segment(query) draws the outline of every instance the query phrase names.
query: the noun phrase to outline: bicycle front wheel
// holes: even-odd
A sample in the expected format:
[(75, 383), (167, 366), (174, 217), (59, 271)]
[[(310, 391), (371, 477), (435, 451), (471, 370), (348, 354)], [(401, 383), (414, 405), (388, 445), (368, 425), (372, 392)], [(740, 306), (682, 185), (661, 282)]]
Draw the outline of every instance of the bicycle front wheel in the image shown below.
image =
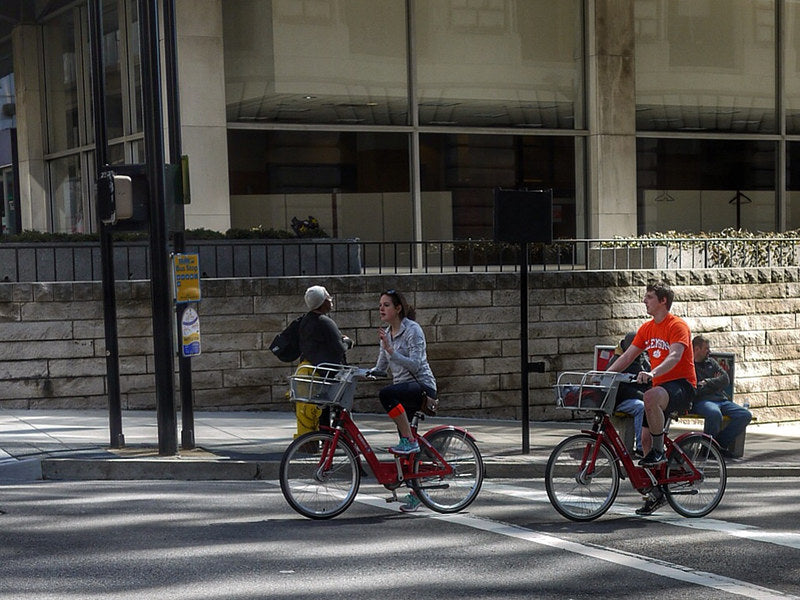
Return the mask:
[[(545, 476), (546, 491), (552, 505), (562, 516), (575, 521), (588, 521), (598, 518), (608, 510), (616, 498), (619, 487), (619, 473), (616, 460), (607, 445), (588, 434), (578, 434), (565, 439), (552, 451), (546, 467)], [(592, 458), (596, 450), (596, 458)]]
[(330, 432), (311, 432), (299, 437), (292, 442), (282, 457), (279, 474), (282, 493), (291, 507), (304, 516), (314, 519), (327, 519), (342, 513), (352, 504), (359, 488), (361, 472), (355, 454), (348, 444), (341, 439), (333, 448), (334, 435)]
[[(694, 434), (676, 442), (702, 475), (701, 479), (695, 481), (668, 483), (665, 487), (666, 498), (676, 512), (685, 517), (702, 517), (710, 513), (720, 502), (725, 491), (727, 476), (726, 465), (717, 446), (710, 439), (699, 434)], [(666, 470), (667, 479), (685, 476), (691, 472), (680, 453), (673, 449), (669, 454)]]
[[(456, 430), (441, 430), (425, 437), (453, 470), (450, 475), (415, 478), (410, 480), (412, 488), (421, 502), (431, 509), (441, 513), (452, 513), (462, 510), (471, 504), (479, 493), (484, 476), (484, 467), (479, 449), (473, 440), (467, 436), (465, 432)], [(421, 449), (414, 461), (414, 473), (423, 473), (428, 469), (437, 469), (441, 467), (440, 462), (421, 443)]]

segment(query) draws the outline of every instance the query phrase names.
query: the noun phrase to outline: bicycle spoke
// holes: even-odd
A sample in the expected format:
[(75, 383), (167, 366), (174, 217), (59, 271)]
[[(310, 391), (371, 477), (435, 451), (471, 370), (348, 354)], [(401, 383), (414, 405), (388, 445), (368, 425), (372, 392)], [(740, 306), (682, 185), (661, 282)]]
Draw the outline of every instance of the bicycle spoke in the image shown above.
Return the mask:
[[(595, 438), (586, 434), (580, 434), (566, 439), (553, 450), (546, 467), (545, 482), (549, 499), (558, 512), (571, 520), (582, 521), (595, 519), (605, 513), (612, 504), (618, 492), (619, 476), (617, 465), (610, 450), (604, 445), (596, 446), (597, 442)], [(595, 449), (597, 450), (596, 458), (593, 458)]]
[(348, 446), (341, 441), (333, 448), (333, 435), (329, 432), (316, 432), (300, 437), (291, 444), (284, 455), (280, 468), (281, 489), (288, 503), (299, 513), (310, 518), (329, 518), (337, 515), (347, 509), (354, 499), (360, 483), (360, 472), (355, 456)]
[[(421, 501), (427, 506), (439, 512), (455, 512), (464, 509), (476, 498), (481, 486), (484, 474), (482, 460), (478, 449), (474, 442), (463, 433), (450, 430), (441, 430), (426, 438), (452, 469), (452, 473), (448, 475), (432, 475), (411, 480), (411, 484)], [(444, 466), (430, 451), (423, 450), (415, 460), (414, 471), (423, 474), (430, 471), (441, 471)]]
[(725, 463), (713, 442), (699, 434), (693, 434), (676, 443), (700, 474), (701, 478), (690, 481), (685, 481), (694, 474), (690, 466), (686, 464), (677, 447), (673, 448), (668, 459), (665, 477), (679, 481), (666, 485), (667, 500), (676, 512), (687, 517), (701, 517), (710, 513), (720, 502), (725, 490), (727, 474)]

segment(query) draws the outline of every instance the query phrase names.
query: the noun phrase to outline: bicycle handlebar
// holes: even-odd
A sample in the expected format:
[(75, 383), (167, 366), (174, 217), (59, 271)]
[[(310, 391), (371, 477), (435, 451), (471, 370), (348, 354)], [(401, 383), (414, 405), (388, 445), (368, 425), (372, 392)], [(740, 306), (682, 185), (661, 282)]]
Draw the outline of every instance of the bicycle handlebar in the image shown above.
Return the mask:
[(387, 372), (373, 369), (370, 369), (365, 371), (363, 375), (366, 379), (371, 380), (375, 380), (385, 378), (388, 376)]

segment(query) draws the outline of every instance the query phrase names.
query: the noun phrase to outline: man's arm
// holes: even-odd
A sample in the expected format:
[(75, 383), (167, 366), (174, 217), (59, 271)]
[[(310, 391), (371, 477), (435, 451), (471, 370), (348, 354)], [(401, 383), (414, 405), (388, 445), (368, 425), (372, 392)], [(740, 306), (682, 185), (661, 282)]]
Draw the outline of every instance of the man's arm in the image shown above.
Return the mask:
[(622, 372), (628, 367), (643, 350), (636, 346), (630, 345), (624, 353), (614, 360), (612, 364), (607, 367), (607, 371)]
[(656, 377), (661, 377), (667, 373), (678, 364), (685, 350), (685, 346), (681, 343), (675, 342), (670, 345), (668, 356), (655, 368), (648, 372), (642, 371), (637, 378), (638, 383), (646, 383)]
[(696, 368), (696, 372), (698, 380), (698, 395), (713, 395), (720, 394), (728, 387), (730, 380), (728, 374), (719, 364), (715, 359), (708, 357), (706, 362), (709, 363), (710, 368)]

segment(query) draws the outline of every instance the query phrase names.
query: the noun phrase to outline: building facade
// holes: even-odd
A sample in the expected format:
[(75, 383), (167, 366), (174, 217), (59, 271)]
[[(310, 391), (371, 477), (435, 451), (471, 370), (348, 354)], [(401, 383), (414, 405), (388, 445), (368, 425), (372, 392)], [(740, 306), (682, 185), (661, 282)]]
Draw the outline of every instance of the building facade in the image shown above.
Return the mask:
[[(221, 230), (256, 227), (286, 229), (293, 218), (316, 217), (329, 235), (382, 241), (492, 238), (494, 189), (501, 188), (553, 189), (556, 238), (606, 237), (674, 230), (694, 232), (738, 228), (759, 232), (800, 229), (800, 15), (799, 0), (176, 0), (182, 148), (190, 160), (192, 203), (186, 210), (186, 227)], [(3, 1), (0, 5), (0, 128), (14, 133), (0, 138), (0, 179), (3, 185), (3, 231), (93, 232), (95, 163), (87, 1)], [(144, 162), (138, 0), (101, 0), (109, 160), (115, 164)]]

